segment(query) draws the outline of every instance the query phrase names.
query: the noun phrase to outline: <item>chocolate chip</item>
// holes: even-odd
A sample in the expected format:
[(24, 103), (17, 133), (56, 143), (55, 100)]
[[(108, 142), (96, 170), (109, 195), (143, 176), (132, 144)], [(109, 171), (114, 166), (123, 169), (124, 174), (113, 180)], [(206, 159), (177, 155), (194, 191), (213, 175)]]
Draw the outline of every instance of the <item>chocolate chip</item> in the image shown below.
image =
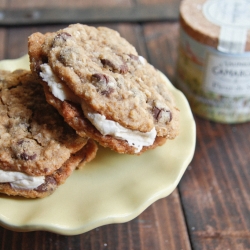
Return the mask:
[(96, 83), (98, 82), (106, 84), (109, 82), (108, 76), (104, 74), (98, 73), (94, 74), (91, 76), (91, 78), (92, 82)]
[(67, 66), (67, 62), (65, 58), (66, 57), (60, 54), (58, 58), (59, 61), (66, 66)]
[(57, 34), (55, 38), (56, 39), (61, 39), (65, 41), (70, 37), (72, 36), (70, 34), (66, 32), (62, 32), (62, 33)]
[(48, 191), (48, 187), (50, 186), (50, 189), (53, 190), (55, 186), (56, 188), (57, 184), (57, 183), (55, 179), (51, 176), (47, 176), (45, 179), (45, 183), (42, 184), (35, 189), (36, 191), (41, 193), (44, 192)]
[(43, 192), (46, 192), (47, 191), (47, 187), (46, 184), (42, 184), (35, 189), (33, 190), (37, 190), (36, 191), (41, 193)]
[(124, 64), (120, 66), (119, 72), (122, 74), (126, 74), (128, 71), (128, 67), (124, 62)]
[(48, 58), (46, 57), (42, 57), (42, 59), (35, 62), (34, 64), (34, 68), (35, 72), (40, 73), (41, 71), (41, 70), (40, 66), (45, 63), (48, 63)]
[(169, 122), (171, 122), (173, 117), (172, 112), (169, 111), (169, 113), (170, 117)]
[(107, 96), (105, 97), (109, 97), (114, 91), (114, 89), (112, 88), (108, 88), (107, 90), (101, 91), (101, 94)]
[(102, 62), (103, 66), (107, 66), (112, 68), (113, 69), (117, 68), (115, 66), (110, 60), (106, 59), (101, 59), (101, 64)]
[(109, 81), (109, 77), (107, 75), (100, 73), (96, 73), (91, 76), (91, 80), (93, 84), (94, 84), (101, 94), (107, 97), (109, 97), (112, 92), (113, 94), (114, 90), (112, 87), (108, 86)]
[[(158, 121), (160, 121), (162, 117), (163, 118), (164, 120), (164, 122), (170, 122), (172, 119), (172, 113), (168, 110), (160, 109), (156, 107), (154, 107), (153, 110), (153, 117)], [(167, 118), (164, 118), (163, 117), (165, 115), (167, 114), (168, 119), (166, 121), (165, 119)]]
[(161, 109), (159, 109), (156, 107), (154, 107), (153, 110), (153, 117), (158, 121), (159, 116), (161, 111)]
[(24, 141), (22, 138), (21, 140), (17, 141), (17, 145), (22, 145)]
[(26, 161), (31, 160), (35, 160), (37, 155), (36, 154), (30, 155), (29, 155), (25, 152), (24, 152), (20, 154), (20, 157), (21, 159)]
[(42, 61), (37, 61), (36, 63), (35, 61), (34, 68), (35, 72), (40, 73), (41, 72), (41, 68), (40, 67), (42, 63)]
[(135, 55), (131, 54), (129, 54), (129, 57), (134, 60), (138, 61), (139, 59), (139, 57)]
[(117, 66), (109, 60), (107, 59), (100, 59), (102, 64), (103, 64), (104, 67), (107, 67), (113, 69), (111, 70), (115, 72), (117, 71), (122, 74), (124, 74), (128, 72), (128, 68), (126, 64), (125, 63), (121, 64), (123, 65)]
[(46, 179), (46, 184), (53, 185), (57, 185), (57, 183), (55, 179), (51, 176), (47, 176)]

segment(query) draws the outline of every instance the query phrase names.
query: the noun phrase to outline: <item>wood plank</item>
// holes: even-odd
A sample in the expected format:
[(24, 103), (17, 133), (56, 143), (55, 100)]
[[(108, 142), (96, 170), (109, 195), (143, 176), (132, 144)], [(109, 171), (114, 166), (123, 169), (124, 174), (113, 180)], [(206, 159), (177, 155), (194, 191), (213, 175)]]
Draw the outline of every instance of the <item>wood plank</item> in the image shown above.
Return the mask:
[(4, 8), (7, 7), (7, 0), (0, 0), (0, 8)]
[(144, 241), (145, 249), (149, 249), (147, 247), (152, 245), (151, 240), (158, 242), (158, 248), (155, 242), (154, 247), (150, 249), (183, 249), (187, 250), (191, 249), (189, 239), (186, 228), (185, 221), (181, 208), (180, 199), (179, 194), (177, 188), (170, 196), (154, 203), (152, 207), (154, 213), (153, 219), (150, 213), (147, 217), (144, 212), (139, 218), (140, 219), (142, 218), (142, 223), (145, 223), (146, 227), (148, 222), (147, 221), (150, 217), (155, 226), (151, 228), (148, 228), (147, 233), (144, 237)]
[(65, 27), (64, 25), (58, 25), (52, 26), (54, 25), (50, 25), (48, 26), (32, 27), (28, 28), (24, 27), (12, 28), (7, 29), (7, 40), (8, 48), (6, 48), (5, 54), (5, 58), (8, 59), (13, 59), (18, 58), (26, 54), (27, 54), (28, 50), (27, 42), (28, 40), (28, 36), (35, 32), (43, 32), (41, 33), (49, 32), (53, 32)]
[(0, 0), (0, 4), (3, 1), (7, 2), (8, 1), (8, 8), (31, 8), (50, 7), (59, 8), (63, 6), (64, 7), (71, 7), (73, 6), (78, 8), (97, 7), (107, 7), (118, 6), (122, 7), (127, 6), (132, 6), (134, 1), (135, 0), (121, 0), (123, 1), (117, 0), (111, 0), (113, 1), (107, 0), (101, 0), (103, 1), (97, 0), (83, 0), (85, 1), (73, 0), (70, 1), (66, 0), (61, 0), (57, 1), (45, 0), (42, 1), (38, 0), (26, 1), (20, 0)]
[(138, 53), (142, 56), (146, 58), (148, 57), (147, 50), (145, 44), (145, 40), (143, 36), (143, 29), (141, 25), (134, 25), (132, 26), (133, 28), (131, 29), (131, 24), (127, 23), (128, 24), (124, 23), (125, 24), (119, 24), (115, 25), (105, 24), (106, 26), (118, 31), (122, 37), (123, 37), (129, 41), (136, 49)]
[[(180, 200), (177, 188), (171, 195), (154, 203), (140, 215), (130, 222), (119, 224), (107, 225), (90, 231), (80, 235), (67, 237), (47, 232), (40, 232), (17, 233), (6, 229), (0, 228), (0, 249), (45, 249), (89, 249), (93, 250), (106, 249), (116, 249), (150, 250), (155, 249), (159, 250), (172, 249), (170, 250), (191, 249)], [(26, 52), (27, 47), (27, 36), (36, 31), (45, 32), (54, 31), (63, 27), (61, 26), (41, 26), (37, 27), (29, 27), (9, 28), (7, 34), (7, 42), (6, 55), (10, 58), (15, 58)], [(135, 46), (140, 54), (148, 59), (148, 48), (145, 47), (146, 44), (143, 35), (143, 27), (140, 25), (124, 24), (108, 24), (108, 26), (118, 31)]]
[(4, 28), (0, 28), (0, 60), (4, 59), (5, 57), (5, 44), (6, 34), (6, 30)]
[(8, 7), (11, 8), (32, 8), (36, 7), (36, 8), (48, 6), (49, 7), (73, 7), (71, 6), (84, 8), (89, 7), (107, 7), (118, 6), (122, 7), (129, 6), (133, 6), (137, 4), (153, 5), (158, 4), (168, 4), (179, 3), (182, 1), (180, 0), (121, 0), (111, 0), (113, 1), (107, 0), (86, 0), (82, 1), (76, 0), (70, 0), (72, 1), (64, 0), (57, 1), (45, 0), (42, 1), (38, 0), (27, 1), (19, 0), (0, 0), (0, 7), (4, 7), (3, 6), (1, 6), (2, 1), (5, 5), (8, 1)]
[[(7, 31), (3, 28), (0, 28), (0, 60), (4, 59), (5, 57), (4, 50), (5, 52), (5, 41), (6, 35), (5, 37), (6, 32), (4, 31)], [(0, 8), (5, 8), (7, 5), (7, 0), (0, 0)], [(0, 12), (0, 21), (2, 17), (1, 11)]]
[(249, 150), (249, 124), (231, 125), (216, 124), (199, 118), (197, 118), (197, 148), (195, 156), (190, 168), (185, 175), (180, 185), (181, 195), (185, 213), (190, 232), (192, 244), (194, 249), (236, 249), (241, 250), (246, 249), (250, 249), (250, 196), (249, 192), (250, 188), (250, 172), (249, 163), (250, 159)]
[(77, 7), (63, 8), (48, 8), (2, 9), (1, 11), (0, 26), (10, 26), (51, 24), (70, 23), (74, 23), (78, 22), (82, 23), (86, 23), (117, 22), (140, 22), (172, 20), (178, 20), (179, 6), (176, 2), (171, 4), (157, 5), (150, 6), (146, 5), (137, 5), (133, 7), (113, 7), (97, 8), (99, 7), (91, 8), (75, 8)]
[(180, 4), (181, 0), (135, 0), (137, 4), (144, 4), (148, 5), (163, 4), (165, 3), (170, 4), (176, 3)]
[(179, 250), (181, 249), (190, 250), (189, 240), (186, 232), (184, 219), (182, 214), (178, 192), (176, 189), (169, 197), (160, 200), (156, 202), (135, 219), (130, 222), (103, 226), (92, 230), (83, 234), (74, 236), (65, 236), (42, 231), (21, 233), (11, 231), (0, 227), (0, 250), (9, 249), (42, 249), (46, 250), (63, 249), (87, 249), (91, 250), (110, 249), (114, 249), (125, 250), (129, 249), (138, 250), (153, 250), (151, 249), (164, 250), (168, 249), (175, 250)]
[(175, 65), (177, 54), (178, 39), (179, 33), (179, 24), (175, 22), (171, 23), (163, 22), (165, 23), (158, 23), (148, 24), (144, 25), (144, 31), (145, 43), (147, 44), (149, 60), (156, 68), (160, 70), (167, 75), (170, 80), (173, 81), (175, 72)]

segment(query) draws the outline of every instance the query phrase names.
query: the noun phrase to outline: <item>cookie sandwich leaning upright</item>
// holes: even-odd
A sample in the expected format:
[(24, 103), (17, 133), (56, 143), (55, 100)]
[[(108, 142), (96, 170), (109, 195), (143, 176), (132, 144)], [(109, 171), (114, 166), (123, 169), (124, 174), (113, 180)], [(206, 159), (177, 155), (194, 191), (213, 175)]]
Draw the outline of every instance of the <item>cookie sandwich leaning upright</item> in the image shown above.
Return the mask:
[(41, 198), (49, 195), (54, 192), (59, 185), (63, 184), (70, 175), (72, 171), (90, 161), (95, 157), (97, 149), (96, 143), (86, 137), (81, 137), (68, 125), (54, 108), (46, 102), (42, 86), (37, 83), (38, 79), (32, 75), (30, 71), (20, 70), (12, 72), (4, 71), (0, 71), (0, 172), (0, 192), (9, 195), (22, 196), (28, 198)]
[(79, 24), (73, 24), (66, 28), (53, 33), (35, 33), (30, 36), (28, 41), (31, 71), (39, 76), (42, 80), (47, 100), (52, 105), (57, 108), (67, 123), (74, 128), (79, 135), (89, 137), (99, 142), (102, 146), (110, 148), (120, 153), (138, 154), (163, 144), (166, 140), (175, 138), (179, 131), (179, 111), (171, 94), (167, 87), (166, 80), (161, 73), (146, 61), (143, 57), (139, 56), (135, 48), (115, 31), (104, 27), (97, 28)]

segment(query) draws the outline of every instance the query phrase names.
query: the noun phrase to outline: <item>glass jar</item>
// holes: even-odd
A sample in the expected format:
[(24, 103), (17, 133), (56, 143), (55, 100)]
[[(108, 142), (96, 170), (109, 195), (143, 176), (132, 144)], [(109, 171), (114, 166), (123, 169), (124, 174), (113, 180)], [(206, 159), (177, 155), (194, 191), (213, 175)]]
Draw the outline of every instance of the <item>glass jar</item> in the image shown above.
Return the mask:
[(176, 84), (178, 88), (182, 90), (189, 100), (193, 112), (200, 116), (214, 121), (226, 123), (236, 123), (250, 121), (250, 2), (246, 0), (184, 0), (180, 7), (180, 40), (176, 73)]

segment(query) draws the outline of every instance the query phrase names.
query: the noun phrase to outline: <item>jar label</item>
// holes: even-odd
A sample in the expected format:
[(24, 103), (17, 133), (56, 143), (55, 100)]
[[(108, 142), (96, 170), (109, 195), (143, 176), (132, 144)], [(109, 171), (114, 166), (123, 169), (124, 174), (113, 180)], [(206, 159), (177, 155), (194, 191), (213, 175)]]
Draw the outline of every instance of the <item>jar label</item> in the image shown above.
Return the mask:
[(205, 73), (203, 85), (206, 90), (217, 94), (234, 97), (241, 96), (250, 96), (250, 55), (246, 56), (225, 55), (225, 54), (213, 51), (208, 51), (207, 56), (207, 60), (205, 69)]
[(203, 13), (207, 20), (211, 21), (210, 22), (220, 26), (221, 28), (219, 39), (219, 43), (217, 49), (222, 52), (231, 53), (241, 53), (245, 51), (245, 46), (247, 39), (247, 32), (250, 27), (250, 2), (247, 0), (208, 0), (203, 6)]

